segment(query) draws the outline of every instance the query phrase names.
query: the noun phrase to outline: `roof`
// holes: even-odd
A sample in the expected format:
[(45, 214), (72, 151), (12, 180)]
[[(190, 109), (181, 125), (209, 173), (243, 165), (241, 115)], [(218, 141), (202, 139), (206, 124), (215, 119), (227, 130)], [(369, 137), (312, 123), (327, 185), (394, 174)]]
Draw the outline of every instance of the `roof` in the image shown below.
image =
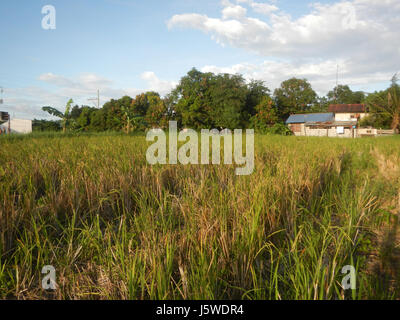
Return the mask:
[(300, 123), (317, 122), (323, 122), (334, 121), (334, 114), (332, 113), (313, 113), (311, 114), (298, 114), (292, 115), (287, 119), (286, 124)]
[(364, 113), (366, 112), (366, 108), (364, 104), (333, 104), (331, 105), (330, 105), (328, 110), (329, 112), (340, 113)]

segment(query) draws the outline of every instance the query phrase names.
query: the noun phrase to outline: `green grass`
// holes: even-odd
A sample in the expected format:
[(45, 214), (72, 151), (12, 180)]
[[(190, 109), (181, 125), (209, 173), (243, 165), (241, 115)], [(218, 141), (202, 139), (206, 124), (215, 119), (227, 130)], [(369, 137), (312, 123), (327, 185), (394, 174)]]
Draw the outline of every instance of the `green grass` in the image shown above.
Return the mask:
[[(334, 299), (393, 299), (399, 297), (397, 262), (398, 258), (397, 217), (400, 206), (400, 137), (348, 140), (344, 139), (256, 136), (255, 171), (251, 176), (235, 176), (235, 166), (148, 166), (145, 156), (148, 144), (143, 135), (99, 134), (54, 134), (44, 133), (24, 136), (0, 137), (0, 298), (5, 299)], [(56, 267), (58, 290), (52, 293), (41, 290), (42, 268), (46, 264)], [(357, 290), (343, 291), (341, 268), (353, 264), (357, 269)]]

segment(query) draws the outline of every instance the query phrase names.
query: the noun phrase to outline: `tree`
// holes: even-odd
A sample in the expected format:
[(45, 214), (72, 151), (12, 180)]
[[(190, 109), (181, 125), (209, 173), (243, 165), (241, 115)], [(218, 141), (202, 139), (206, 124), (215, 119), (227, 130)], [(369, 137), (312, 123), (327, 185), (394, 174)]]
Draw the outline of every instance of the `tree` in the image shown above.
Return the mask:
[(241, 128), (246, 127), (249, 116), (246, 111), (246, 102), (248, 91), (244, 78), (240, 75), (221, 74), (219, 75), (214, 75), (212, 80), (210, 81), (210, 85), (207, 91), (208, 105), (207, 104), (210, 121), (213, 127), (234, 129), (237, 128)]
[(353, 92), (348, 85), (337, 85), (333, 90), (329, 91), (327, 95), (329, 103), (340, 104), (359, 104), (364, 102), (365, 98), (365, 94), (361, 91)]
[(169, 116), (166, 104), (164, 100), (160, 97), (158, 93), (153, 93), (148, 96), (149, 106), (146, 113), (145, 121), (149, 127), (154, 128), (165, 128), (168, 126)]
[(251, 118), (257, 113), (255, 108), (269, 91), (264, 85), (262, 81), (251, 81), (248, 85), (242, 75), (203, 73), (193, 68), (186, 76), (182, 78), (176, 89), (164, 100), (166, 107), (167, 114), (177, 120), (180, 126), (189, 127), (196, 129), (209, 128), (243, 128), (248, 126)]
[(317, 101), (317, 96), (316, 92), (312, 89), (311, 84), (305, 79), (292, 78), (283, 82), (282, 82), (281, 86), (275, 90), (274, 94), (280, 118), (284, 121), (291, 114), (306, 112), (308, 112)]
[(171, 94), (171, 98), (173, 99), (174, 111), (176, 118), (181, 126), (197, 129), (211, 127), (213, 123), (213, 119), (210, 116), (211, 107), (211, 102), (207, 92), (214, 75), (211, 73), (203, 73), (193, 68), (188, 74), (181, 79), (178, 85)]
[(400, 125), (400, 87), (397, 82), (399, 80), (396, 73), (391, 80), (391, 85), (386, 91), (376, 92), (368, 97), (367, 101), (367, 105), (370, 109), (370, 111), (375, 119), (386, 119), (390, 121), (390, 125), (391, 129), (399, 129)]
[(276, 110), (274, 104), (273, 100), (268, 96), (264, 96), (260, 102), (255, 108), (257, 113), (251, 119), (253, 127), (257, 130), (262, 132), (266, 132), (267, 130), (278, 122), (278, 118)]
[(112, 99), (108, 102), (104, 104), (102, 109), (104, 113), (103, 115), (104, 119), (100, 121), (104, 121), (104, 125), (106, 130), (116, 130), (114, 131), (126, 130), (127, 120), (126, 113), (121, 109), (126, 108), (131, 108), (132, 103), (133, 99), (129, 96), (125, 96), (117, 100)]
[(33, 131), (45, 132), (46, 131), (60, 131), (61, 129), (61, 125), (60, 121), (56, 121), (42, 120), (34, 119), (32, 123), (32, 127)]
[(167, 127), (169, 118), (168, 113), (167, 107), (164, 100), (160, 96), (158, 93), (151, 91), (136, 96), (131, 105), (134, 113), (136, 117), (136, 124), (139, 128), (141, 125), (143, 130), (147, 126), (154, 128), (163, 128)]
[(258, 80), (251, 80), (249, 84), (247, 85), (248, 91), (246, 99), (245, 112), (246, 113), (245, 117), (249, 117), (250, 118), (252, 117), (258, 112), (257, 107), (261, 102), (267, 98), (270, 98), (270, 91), (268, 87), (266, 87), (264, 81)]
[(67, 104), (66, 107), (65, 112), (63, 113), (56, 109), (49, 106), (46, 106), (42, 108), (42, 110), (49, 113), (50, 114), (59, 118), (61, 118), (63, 131), (65, 134), (68, 123), (68, 122), (70, 119), (70, 113), (71, 105), (73, 104), (73, 100), (71, 99), (70, 99)]
[(77, 130), (81, 130), (88, 131), (91, 127), (92, 114), (98, 111), (97, 110), (96, 108), (87, 106), (83, 106), (82, 108), (79, 108), (80, 112), (79, 111), (79, 115), (75, 120), (75, 127)]

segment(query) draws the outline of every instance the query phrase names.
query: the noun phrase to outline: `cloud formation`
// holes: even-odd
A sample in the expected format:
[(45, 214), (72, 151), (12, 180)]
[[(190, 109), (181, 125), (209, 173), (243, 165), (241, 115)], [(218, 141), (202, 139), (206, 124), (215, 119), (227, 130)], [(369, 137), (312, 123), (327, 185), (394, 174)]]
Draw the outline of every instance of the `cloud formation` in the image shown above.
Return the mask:
[(52, 106), (63, 110), (68, 100), (72, 97), (75, 103), (81, 105), (92, 105), (88, 98), (92, 98), (97, 95), (97, 90), (100, 90), (101, 97), (100, 101), (101, 105), (112, 99), (118, 99), (123, 96), (128, 95), (133, 97), (142, 92), (147, 91), (154, 91), (158, 92), (162, 95), (168, 93), (176, 84), (176, 82), (160, 80), (154, 72), (146, 72), (141, 75), (142, 79), (146, 81), (147, 85), (145, 89), (131, 88), (127, 88), (119, 89), (114, 87), (114, 82), (108, 79), (92, 73), (86, 73), (79, 75), (74, 78), (69, 78), (64, 76), (51, 73), (42, 74), (37, 79), (48, 85), (45, 87), (34, 86), (22, 88), (13, 88), (7, 89), (7, 96), (5, 100), (6, 106), (8, 111), (18, 117), (33, 119), (34, 118), (52, 118), (40, 109), (44, 106)]
[[(310, 12), (296, 19), (279, 9), (276, 2), (263, 3), (252, 0), (236, 0), (236, 4), (227, 0), (223, 0), (221, 17), (215, 18), (195, 13), (174, 15), (168, 22), (168, 28), (190, 28), (200, 30), (210, 35), (217, 43), (243, 49), (265, 58), (264, 64), (258, 66), (260, 71), (249, 72), (249, 66), (240, 69), (263, 77), (268, 81), (278, 78), (283, 74), (290, 76), (308, 76), (325, 91), (332, 88), (321, 83), (328, 79), (335, 79), (336, 65), (340, 64), (342, 79), (353, 85), (363, 85), (366, 81), (377, 82), (390, 79), (391, 75), (399, 70), (400, 39), (398, 32), (400, 25), (400, 2), (396, 0), (360, 0), (338, 1), (331, 4), (314, 3), (310, 5)], [(258, 12), (264, 14), (262, 19), (255, 17)], [(251, 70), (256, 70), (257, 66), (252, 66)], [(238, 69), (237, 65), (228, 68)], [(215, 72), (219, 69), (214, 67)]]

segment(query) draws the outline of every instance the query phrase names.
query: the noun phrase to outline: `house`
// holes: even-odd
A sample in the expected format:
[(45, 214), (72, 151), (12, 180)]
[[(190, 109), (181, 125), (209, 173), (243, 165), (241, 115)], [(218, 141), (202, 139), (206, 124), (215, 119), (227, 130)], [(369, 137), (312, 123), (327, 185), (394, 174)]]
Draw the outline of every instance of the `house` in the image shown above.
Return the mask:
[(328, 109), (328, 112), (334, 113), (335, 115), (335, 121), (352, 121), (357, 122), (368, 116), (367, 107), (363, 104), (331, 104)]
[(307, 126), (311, 124), (320, 124), (334, 121), (334, 113), (313, 113), (311, 114), (296, 114), (292, 115), (287, 119), (286, 123), (293, 133), (297, 136), (307, 136)]
[(297, 114), (291, 116), (287, 119), (286, 123), (288, 126), (296, 136), (316, 136), (339, 137), (347, 137), (349, 138), (354, 137), (355, 133), (356, 124), (352, 121), (336, 121), (334, 113), (330, 112), (330, 113)]
[(12, 133), (31, 133), (32, 131), (32, 120), (15, 119), (11, 119), (10, 122), (5, 122), (1, 124), (0, 125), (0, 132), (4, 133), (8, 133), (10, 127), (11, 134)]
[(297, 136), (319, 136), (347, 138), (353, 138), (394, 134), (396, 132), (389, 130), (381, 130), (370, 128), (359, 128), (359, 121), (368, 116), (368, 114), (366, 106), (362, 104), (334, 104), (329, 106), (328, 113), (296, 114), (292, 115), (287, 119), (286, 123), (293, 133)]

